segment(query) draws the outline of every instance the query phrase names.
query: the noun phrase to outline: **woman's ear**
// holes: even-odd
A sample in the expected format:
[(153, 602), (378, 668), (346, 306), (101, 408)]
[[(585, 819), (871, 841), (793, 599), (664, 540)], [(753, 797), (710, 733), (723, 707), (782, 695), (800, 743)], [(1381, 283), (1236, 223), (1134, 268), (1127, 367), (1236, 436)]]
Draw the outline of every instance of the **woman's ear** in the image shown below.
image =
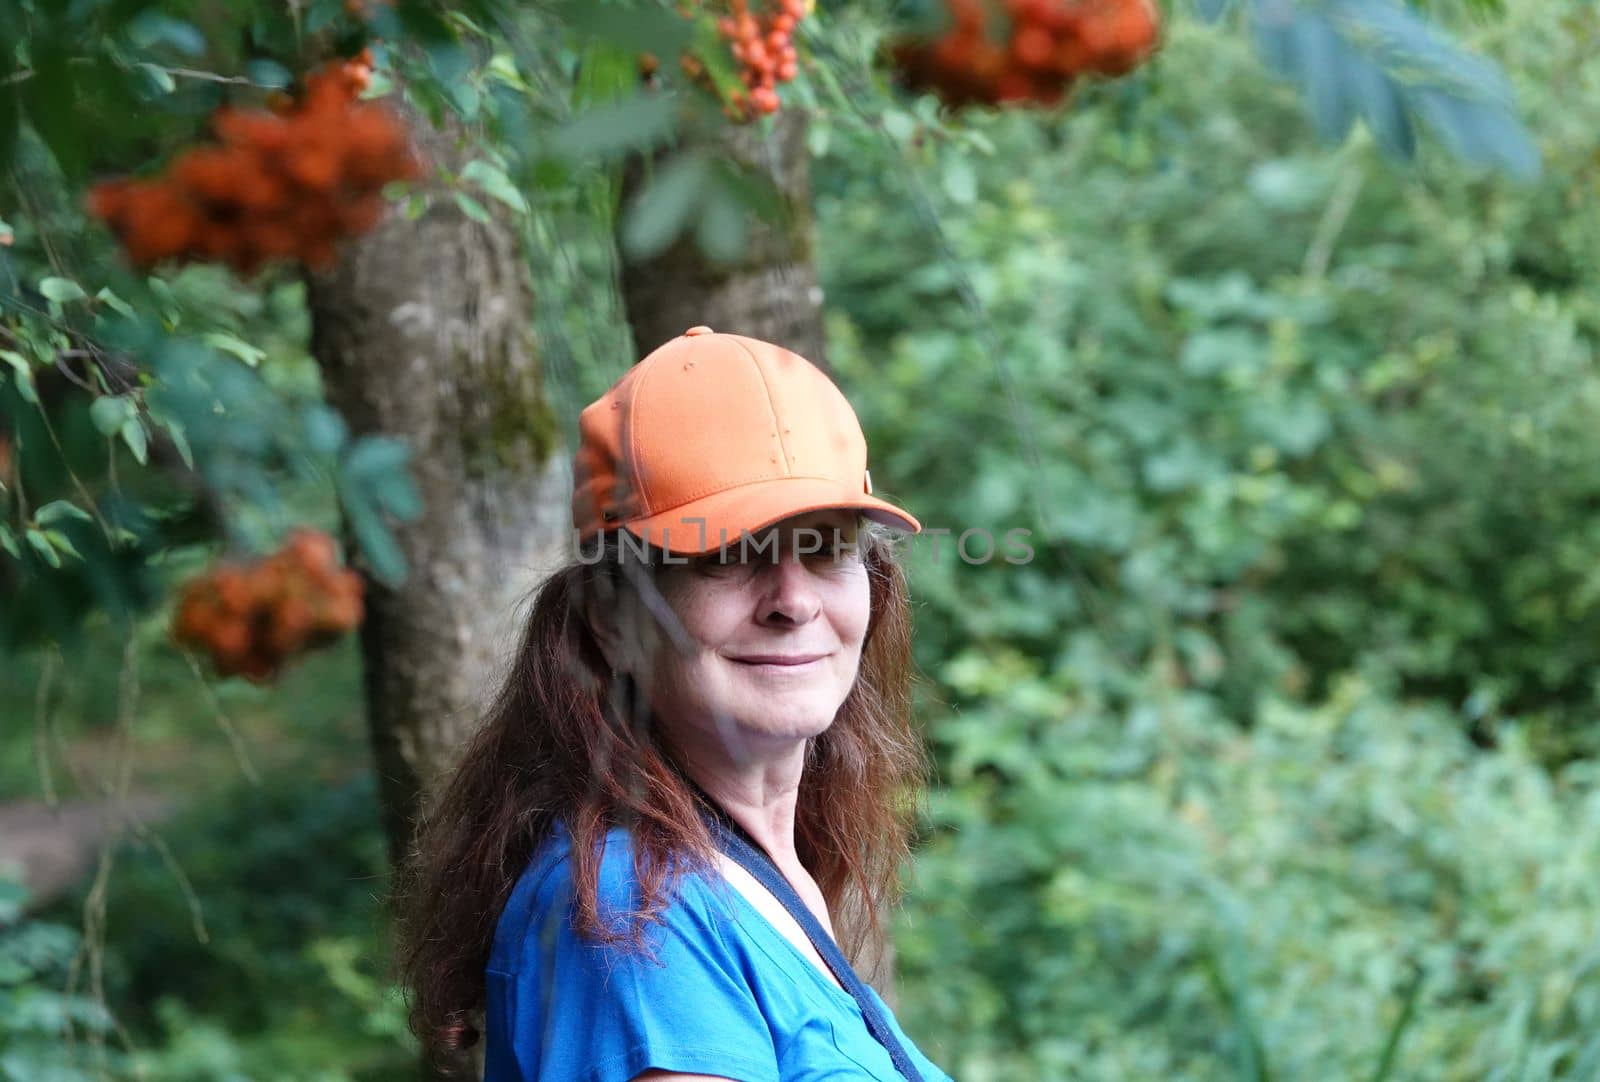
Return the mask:
[(629, 674), (639, 678), (645, 673), (656, 640), (653, 634), (652, 617), (633, 584), (620, 582), (613, 589), (598, 591), (585, 598), (583, 609), (585, 619), (611, 671), (617, 674)]

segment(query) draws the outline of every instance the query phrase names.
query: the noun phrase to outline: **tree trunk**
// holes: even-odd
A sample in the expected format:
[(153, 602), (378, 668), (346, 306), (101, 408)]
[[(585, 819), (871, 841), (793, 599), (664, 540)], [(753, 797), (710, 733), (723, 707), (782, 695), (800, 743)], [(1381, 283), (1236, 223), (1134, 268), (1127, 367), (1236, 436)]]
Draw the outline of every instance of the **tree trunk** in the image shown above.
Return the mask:
[[(777, 223), (760, 223), (752, 234), (746, 259), (733, 266), (710, 264), (687, 233), (671, 248), (651, 260), (624, 263), (621, 284), (628, 319), (640, 357), (697, 323), (783, 344), (827, 371), (820, 292), (811, 251), (812, 233), (806, 118), (798, 109), (785, 109), (774, 116), (772, 135), (762, 139), (759, 125), (728, 125), (715, 150), (771, 178), (783, 199), (783, 215)], [(637, 157), (629, 160), (623, 178), (624, 201), (646, 180), (646, 162)]]
[[(392, 524), (410, 570), (403, 584), (391, 589), (369, 578), (367, 615), (361, 631), (367, 716), (391, 858), (403, 860), (434, 783), (447, 772), (503, 668), (521, 600), (567, 555), (569, 469), (545, 395), (531, 330), (532, 291), (517, 231), (497, 215), (488, 225), (467, 218), (447, 192), (434, 190), (429, 208), (413, 222), (395, 214), (371, 234), (348, 246), (334, 270), (308, 278), (313, 350), (323, 373), (326, 396), (358, 433), (385, 433), (407, 441), (424, 510), (415, 522)], [(459, 169), (458, 141), (413, 119), (417, 140), (434, 163)]]
[[(728, 125), (714, 150), (768, 176), (784, 199), (778, 222), (758, 224), (750, 240), (747, 257), (733, 266), (711, 264), (688, 234), (657, 258), (625, 263), (621, 274), (624, 308), (640, 357), (692, 326), (704, 323), (718, 331), (742, 334), (782, 344), (827, 371), (821, 292), (815, 273), (806, 117), (799, 109), (785, 108), (774, 116), (771, 133), (763, 139), (760, 125)], [(882, 956), (854, 959), (858, 971), (894, 1006), (894, 947), (890, 941)], [(624, 170), (622, 199), (626, 202), (649, 177), (644, 159), (633, 158)]]

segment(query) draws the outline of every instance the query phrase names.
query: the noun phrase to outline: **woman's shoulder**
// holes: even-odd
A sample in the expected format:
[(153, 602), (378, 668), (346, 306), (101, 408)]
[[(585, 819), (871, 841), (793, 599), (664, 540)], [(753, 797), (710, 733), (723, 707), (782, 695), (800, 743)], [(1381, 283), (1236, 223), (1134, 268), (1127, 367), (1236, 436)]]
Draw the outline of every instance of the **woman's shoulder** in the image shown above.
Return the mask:
[[(504, 972), (516, 972), (533, 936), (553, 933), (572, 934), (576, 903), (572, 838), (564, 823), (558, 821), (550, 835), (538, 846), (518, 878), (501, 913), (488, 967)], [(612, 826), (597, 842), (596, 908), (599, 919), (605, 927), (621, 931), (641, 909), (645, 898), (636, 868), (636, 845), (633, 833), (624, 826)], [(676, 861), (680, 874), (666, 876), (666, 889), (654, 914), (653, 924), (668, 927), (692, 926), (711, 931), (722, 924), (709, 907), (702, 873)]]

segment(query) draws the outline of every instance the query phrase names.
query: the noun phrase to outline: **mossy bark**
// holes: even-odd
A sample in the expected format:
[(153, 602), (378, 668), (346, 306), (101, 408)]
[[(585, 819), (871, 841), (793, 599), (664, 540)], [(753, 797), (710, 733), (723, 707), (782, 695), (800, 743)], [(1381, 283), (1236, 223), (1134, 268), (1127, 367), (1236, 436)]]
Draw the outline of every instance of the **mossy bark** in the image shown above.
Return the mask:
[[(515, 607), (568, 552), (569, 468), (547, 400), (532, 334), (532, 289), (518, 231), (498, 207), (487, 224), (467, 218), (446, 189), (434, 189), (427, 211), (413, 221), (394, 213), (376, 231), (348, 245), (335, 269), (308, 277), (313, 349), (322, 371), (327, 394), (356, 434), (383, 433), (407, 441), (424, 510), (415, 523), (392, 523), (411, 572), (395, 589), (369, 579), (367, 616), (362, 629), (366, 706), (391, 854), (397, 862), (406, 853), (419, 812), (471, 729), (514, 640)], [(412, 117), (414, 135), (435, 164), (458, 169), (462, 158), (457, 138)]]

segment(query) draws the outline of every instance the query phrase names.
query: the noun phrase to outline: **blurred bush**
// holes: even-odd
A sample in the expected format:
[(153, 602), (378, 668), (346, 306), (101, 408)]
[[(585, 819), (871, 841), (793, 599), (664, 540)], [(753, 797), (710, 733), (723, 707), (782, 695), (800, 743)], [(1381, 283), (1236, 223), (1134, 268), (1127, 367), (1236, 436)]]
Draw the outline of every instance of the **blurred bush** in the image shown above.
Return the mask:
[[(412, 1077), (417, 1055), (405, 1027), (403, 1005), (390, 982), (388, 925), (383, 905), (389, 875), (373, 778), (304, 766), (265, 775), (260, 788), (241, 782), (195, 805), (160, 831), (167, 853), (132, 843), (117, 854), (105, 902), (107, 917), (104, 959), (106, 990), (132, 1047), (109, 1035), (129, 1075), (179, 1082), (276, 1078), (345, 1082)], [(84, 899), (73, 899), (48, 914), (54, 921), (75, 921)]]
[[(997, 1079), (1590, 1079), (1600, 1067), (1600, 902), (1592, 872), (1600, 855), (1600, 561), (1600, 366), (1600, 84), (1591, 61), (1600, 31), (1581, 4), (1516, 1), (1468, 29), (1514, 76), (1548, 164), (1536, 185), (1500, 182), (1435, 159), (1397, 168), (1362, 137), (1334, 149), (1314, 145), (1292, 94), (1263, 77), (1245, 41), (1179, 21), (1149, 76), (1087, 93), (1065, 117), (990, 115), (951, 133), (913, 110), (815, 135), (828, 152), (815, 171), (832, 362), (867, 428), (877, 485), (947, 537), (908, 540), (926, 726), (942, 774), (899, 940), (906, 1025), (963, 1082)], [(959, 533), (1031, 528), (1031, 561), (966, 563), (955, 554)]]
[(1092, 640), (1076, 635), (1067, 661), (1050, 671), (1018, 654), (968, 651), (939, 670), (959, 705), (936, 729), (947, 784), (931, 801), (933, 837), (921, 851), (897, 945), (911, 1032), (928, 1034), (954, 1076), (973, 1082), (1015, 1078), (1375, 1078), (1391, 1033), (1400, 1037), (1393, 1079), (1587, 1079), (1600, 1069), (1600, 946), (1593, 935), (1600, 908), (1600, 763), (1574, 763), (1553, 779), (1513, 729), (1494, 752), (1473, 747), (1452, 712), (1428, 704), (1404, 707), (1356, 678), (1341, 682), (1322, 706), (1266, 702), (1253, 729), (1240, 730), (1204, 695), (1178, 689), (1152, 671), (1135, 708), (1120, 709)]
[[(916, 542), (920, 657), (940, 660), (970, 641), (1011, 645), (1032, 657), (1054, 657), (1065, 630), (1090, 626), (1123, 666), (1171, 653), (1181, 683), (1214, 693), (1231, 716), (1248, 724), (1264, 696), (1320, 698), (1345, 671), (1383, 671), (1400, 695), (1428, 696), (1463, 711), (1477, 741), (1491, 744), (1500, 718), (1530, 724), (1551, 763), (1594, 751), (1600, 694), (1600, 470), (1600, 370), (1595, 365), (1600, 299), (1600, 86), (1587, 72), (1600, 31), (1572, 5), (1516, 3), (1481, 34), (1517, 78), (1550, 163), (1544, 181), (1525, 186), (1472, 175), (1446, 161), (1401, 169), (1360, 138), (1337, 150), (1314, 146), (1292, 95), (1263, 76), (1245, 42), (1180, 21), (1150, 77), (1098, 91), (1064, 117), (990, 116), (956, 139), (928, 129), (902, 149), (840, 129), (816, 174), (832, 359), (864, 417), (881, 486), (909, 501), (926, 524), (954, 531), (936, 560), (929, 540)], [(1033, 562), (972, 567), (953, 557), (956, 533), (1032, 528)]]
[[(86, 1045), (93, 1040), (107, 1041), (113, 1026), (111, 1015), (84, 990), (81, 975), (75, 991), (69, 990), (69, 975), (81, 941), (77, 929), (25, 913), (28, 895), (6, 868), (0, 867), (0, 1080), (7, 1082), (86, 1082), (95, 1077)], [(109, 1052), (104, 1061), (109, 1067), (121, 1064), (121, 1058)], [(68, 1036), (76, 1036), (78, 1045), (68, 1046)]]

